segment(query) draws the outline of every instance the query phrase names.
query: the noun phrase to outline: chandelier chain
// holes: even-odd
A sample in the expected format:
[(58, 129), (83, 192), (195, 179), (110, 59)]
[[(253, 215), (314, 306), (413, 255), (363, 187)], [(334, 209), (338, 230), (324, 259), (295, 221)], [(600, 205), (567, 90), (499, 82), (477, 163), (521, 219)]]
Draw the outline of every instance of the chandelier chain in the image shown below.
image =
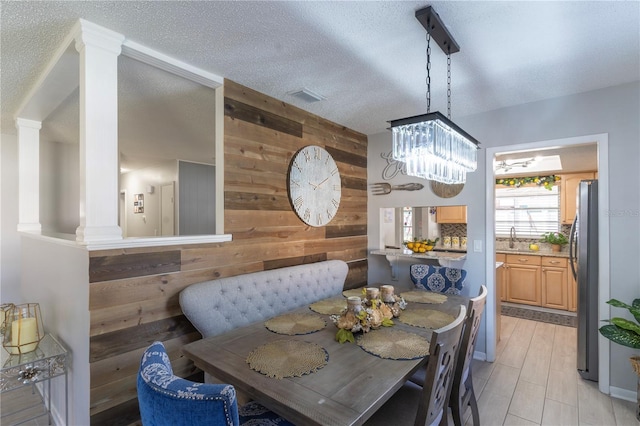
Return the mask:
[(447, 115), (450, 120), (451, 118), (451, 65), (450, 50), (447, 54)]
[(428, 31), (426, 36), (427, 40), (427, 62), (426, 66), (427, 72), (426, 82), (427, 88), (426, 96), (427, 106), (427, 113), (431, 112), (430, 111), (431, 101), (431, 76), (430, 78), (431, 63), (430, 59), (431, 53), (430, 40), (432, 39)]

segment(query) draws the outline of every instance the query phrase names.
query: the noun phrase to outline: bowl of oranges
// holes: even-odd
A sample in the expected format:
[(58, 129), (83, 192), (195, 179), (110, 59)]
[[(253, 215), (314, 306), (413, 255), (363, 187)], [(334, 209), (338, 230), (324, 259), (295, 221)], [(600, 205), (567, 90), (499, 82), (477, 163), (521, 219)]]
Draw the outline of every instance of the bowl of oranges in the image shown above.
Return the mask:
[(426, 239), (417, 239), (417, 238), (412, 241), (405, 241), (404, 244), (406, 248), (410, 250), (414, 253), (425, 253), (431, 251), (434, 247), (439, 239), (438, 237), (434, 240)]

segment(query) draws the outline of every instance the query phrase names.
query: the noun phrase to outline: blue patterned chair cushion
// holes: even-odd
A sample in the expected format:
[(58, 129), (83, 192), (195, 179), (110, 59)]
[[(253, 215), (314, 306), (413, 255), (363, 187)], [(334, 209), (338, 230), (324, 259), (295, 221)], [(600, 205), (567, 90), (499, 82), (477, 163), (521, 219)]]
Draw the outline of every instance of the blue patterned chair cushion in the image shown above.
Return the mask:
[(173, 375), (169, 357), (162, 342), (155, 342), (143, 354), (137, 381), (138, 398), (142, 423), (146, 426), (166, 425), (168, 426), (191, 425), (239, 426), (239, 421), (235, 389), (232, 385), (209, 384), (199, 383), (186, 380)]
[(238, 408), (235, 389), (231, 384), (208, 384), (189, 381), (173, 375), (169, 357), (162, 342), (155, 342), (143, 353), (137, 382), (138, 396), (141, 418), (144, 426), (264, 426), (296, 426), (256, 402), (250, 402)]
[(410, 266), (410, 277), (416, 288), (429, 291), (451, 294), (461, 294), (467, 273), (465, 270), (445, 267), (421, 264), (414, 264)]

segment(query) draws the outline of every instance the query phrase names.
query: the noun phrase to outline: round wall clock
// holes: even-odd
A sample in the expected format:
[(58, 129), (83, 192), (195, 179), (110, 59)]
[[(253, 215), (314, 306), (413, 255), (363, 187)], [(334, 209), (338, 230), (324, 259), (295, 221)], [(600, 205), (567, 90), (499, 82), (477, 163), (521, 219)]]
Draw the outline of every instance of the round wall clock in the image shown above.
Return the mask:
[(295, 154), (291, 162), (289, 171), (288, 186), (289, 197), (294, 210), (299, 217), (307, 224), (316, 227), (324, 226), (330, 222), (337, 213), (341, 197), (341, 178), (336, 164), (331, 155), (323, 147), (311, 145), (303, 148)]

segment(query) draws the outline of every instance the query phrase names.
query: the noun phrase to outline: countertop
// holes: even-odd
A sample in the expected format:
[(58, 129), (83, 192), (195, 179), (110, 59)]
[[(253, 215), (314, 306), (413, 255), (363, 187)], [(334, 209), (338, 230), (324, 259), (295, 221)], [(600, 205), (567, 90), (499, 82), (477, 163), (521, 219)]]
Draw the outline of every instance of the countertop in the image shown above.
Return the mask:
[(500, 254), (504, 254), (527, 255), (539, 256), (568, 258), (570, 253), (566, 252), (538, 251), (526, 250), (504, 249), (496, 249), (496, 253)]

